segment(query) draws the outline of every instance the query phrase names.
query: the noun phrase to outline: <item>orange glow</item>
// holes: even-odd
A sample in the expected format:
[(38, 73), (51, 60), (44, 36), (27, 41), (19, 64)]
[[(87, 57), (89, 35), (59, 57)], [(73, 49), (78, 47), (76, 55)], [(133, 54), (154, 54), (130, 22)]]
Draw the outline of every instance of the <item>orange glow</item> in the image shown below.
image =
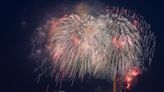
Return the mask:
[(124, 47), (126, 42), (124, 38), (120, 38), (115, 36), (114, 38), (113, 36), (112, 42), (115, 47), (119, 49), (119, 48), (123, 48)]
[(135, 67), (131, 69), (130, 69), (125, 76), (125, 81), (127, 90), (128, 89), (130, 89), (130, 87), (131, 87), (133, 82), (140, 73), (140, 69), (136, 67)]
[(118, 37), (113, 37), (112, 41), (113, 45), (117, 48), (121, 48), (121, 45)]
[(131, 88), (132, 84), (131, 83), (127, 83), (127, 84), (126, 88), (129, 89)]
[(55, 47), (58, 48), (52, 52), (53, 56), (53, 59), (58, 60), (61, 56), (63, 53), (63, 48), (59, 46)]
[(71, 38), (73, 42), (74, 45), (78, 45), (80, 42), (80, 40), (74, 33)]
[(133, 76), (135, 76), (139, 75), (139, 72), (135, 70), (133, 70), (132, 73)]
[(51, 22), (50, 20), (51, 28), (55, 28), (58, 23), (58, 21), (52, 20)]
[(130, 70), (131, 75), (136, 76), (138, 76), (140, 74), (140, 70), (138, 68), (134, 68)]
[(130, 75), (127, 75), (125, 78), (126, 82), (131, 82), (132, 81), (134, 77)]

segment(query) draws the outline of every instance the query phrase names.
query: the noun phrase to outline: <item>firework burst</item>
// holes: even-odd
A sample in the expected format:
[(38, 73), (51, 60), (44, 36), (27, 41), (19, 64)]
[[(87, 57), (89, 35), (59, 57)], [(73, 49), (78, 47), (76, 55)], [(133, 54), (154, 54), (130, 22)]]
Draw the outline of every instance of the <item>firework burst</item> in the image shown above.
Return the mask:
[[(115, 7), (108, 8), (104, 8), (100, 10), (96, 10), (97, 14), (92, 14), (92, 7), (85, 6), (84, 4), (79, 4), (72, 13), (68, 13), (60, 17), (54, 17), (47, 21), (44, 26), (38, 28), (38, 30), (35, 34), (33, 40), (33, 47), (32, 54), (34, 58), (39, 64), (39, 69), (45, 74), (50, 74), (56, 80), (68, 80), (66, 79), (72, 80), (76, 78), (83, 79), (87, 75), (97, 78), (106, 79), (110, 79), (112, 80), (118, 75), (125, 78), (128, 74), (127, 81), (132, 76), (136, 76), (144, 70), (151, 63), (155, 46), (155, 38), (154, 34), (150, 31), (150, 25), (143, 20), (139, 15), (133, 13), (126, 9), (122, 9)], [(140, 71), (139, 72), (131, 71), (134, 68)]]

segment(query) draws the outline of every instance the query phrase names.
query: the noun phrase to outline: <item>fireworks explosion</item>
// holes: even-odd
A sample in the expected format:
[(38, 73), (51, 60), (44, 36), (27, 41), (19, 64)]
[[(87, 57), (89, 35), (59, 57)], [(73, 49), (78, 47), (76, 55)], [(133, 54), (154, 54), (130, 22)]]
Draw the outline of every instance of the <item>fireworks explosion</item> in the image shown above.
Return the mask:
[[(43, 26), (39, 27), (37, 32), (35, 34), (33, 40), (33, 47), (32, 54), (34, 58), (39, 64), (39, 68), (42, 72), (42, 74), (48, 74), (52, 77), (57, 81), (69, 80), (73, 80), (77, 78), (83, 79), (87, 75), (97, 78), (114, 80), (118, 74), (121, 78), (125, 78), (124, 81), (127, 82), (127, 87), (131, 87), (131, 81), (137, 76), (142, 73), (142, 71), (146, 69), (151, 63), (155, 47), (155, 35), (151, 32), (149, 24), (141, 18), (141, 16), (126, 9), (122, 9), (115, 7), (108, 7), (98, 10), (94, 10), (90, 7), (84, 4), (78, 4), (75, 8), (71, 13), (67, 13), (60, 17), (55, 16), (47, 21)], [(93, 10), (95, 12), (92, 14)]]

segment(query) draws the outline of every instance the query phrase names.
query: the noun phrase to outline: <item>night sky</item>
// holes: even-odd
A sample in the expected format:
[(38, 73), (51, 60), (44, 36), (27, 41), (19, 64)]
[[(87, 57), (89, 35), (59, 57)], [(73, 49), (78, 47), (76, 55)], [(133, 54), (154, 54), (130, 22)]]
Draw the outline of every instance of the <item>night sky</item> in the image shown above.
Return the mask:
[[(59, 86), (55, 86), (54, 81), (49, 78), (42, 78), (39, 84), (37, 82), (37, 76), (38, 74), (33, 71), (36, 66), (29, 57), (31, 48), (30, 40), (32, 36), (32, 34), (36, 29), (47, 17), (51, 16), (51, 12), (53, 12), (53, 9), (57, 7), (58, 4), (62, 3), (71, 4), (76, 3), (80, 0), (20, 0), (5, 0), (0, 2), (0, 8), (1, 24), (2, 28), (0, 30), (1, 35), (0, 38), (2, 40), (0, 46), (2, 47), (0, 59), (0, 92), (53, 92), (59, 89)], [(143, 73), (143, 75), (139, 77), (136, 85), (132, 88), (131, 92), (163, 92), (164, 72), (164, 26), (163, 21), (164, 13), (162, 1), (154, 0), (101, 0), (101, 2), (110, 5), (123, 7), (129, 9), (134, 10), (142, 15), (147, 22), (151, 24), (151, 30), (155, 33), (157, 41), (156, 46), (155, 56), (152, 63), (151, 67), (149, 67), (147, 72)], [(87, 79), (81, 82), (77, 80), (71, 88), (70, 83), (64, 83), (61, 89), (67, 92), (110, 92), (113, 86), (105, 80), (96, 80), (92, 79)], [(59, 7), (64, 9), (64, 5)], [(98, 89), (102, 91), (94, 91)], [(46, 91), (47, 88), (50, 91)]]

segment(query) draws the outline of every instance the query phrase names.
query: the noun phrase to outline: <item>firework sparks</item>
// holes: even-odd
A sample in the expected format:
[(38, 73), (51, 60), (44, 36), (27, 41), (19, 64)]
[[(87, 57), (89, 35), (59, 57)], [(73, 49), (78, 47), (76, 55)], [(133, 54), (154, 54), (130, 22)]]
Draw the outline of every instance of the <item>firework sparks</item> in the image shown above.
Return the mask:
[(130, 89), (133, 83), (136, 78), (140, 73), (140, 72), (139, 68), (135, 68), (137, 67), (130, 69), (125, 76), (125, 79), (126, 89)]
[[(37, 35), (33, 41), (34, 47), (33, 54), (35, 58), (38, 57), (37, 61), (40, 61), (40, 67), (44, 71), (49, 72), (51, 76), (55, 77), (56, 80), (64, 80), (69, 79), (73, 80), (75, 77), (83, 79), (85, 75), (89, 75), (98, 78), (109, 79), (113, 80), (116, 76), (118, 74), (124, 77), (125, 75), (125, 81), (127, 81), (127, 88), (131, 87), (131, 81), (144, 70), (146, 65), (151, 62), (153, 55), (155, 44), (155, 39), (154, 35), (150, 30), (150, 25), (145, 22), (145, 21), (135, 14), (125, 9), (113, 8), (107, 8), (101, 9), (101, 11), (97, 10), (96, 17), (92, 12), (91, 8), (82, 4), (78, 5), (75, 11), (70, 14), (63, 15), (63, 17), (55, 17), (50, 20), (42, 27), (38, 30)], [(39, 49), (40, 53), (37, 52)]]

